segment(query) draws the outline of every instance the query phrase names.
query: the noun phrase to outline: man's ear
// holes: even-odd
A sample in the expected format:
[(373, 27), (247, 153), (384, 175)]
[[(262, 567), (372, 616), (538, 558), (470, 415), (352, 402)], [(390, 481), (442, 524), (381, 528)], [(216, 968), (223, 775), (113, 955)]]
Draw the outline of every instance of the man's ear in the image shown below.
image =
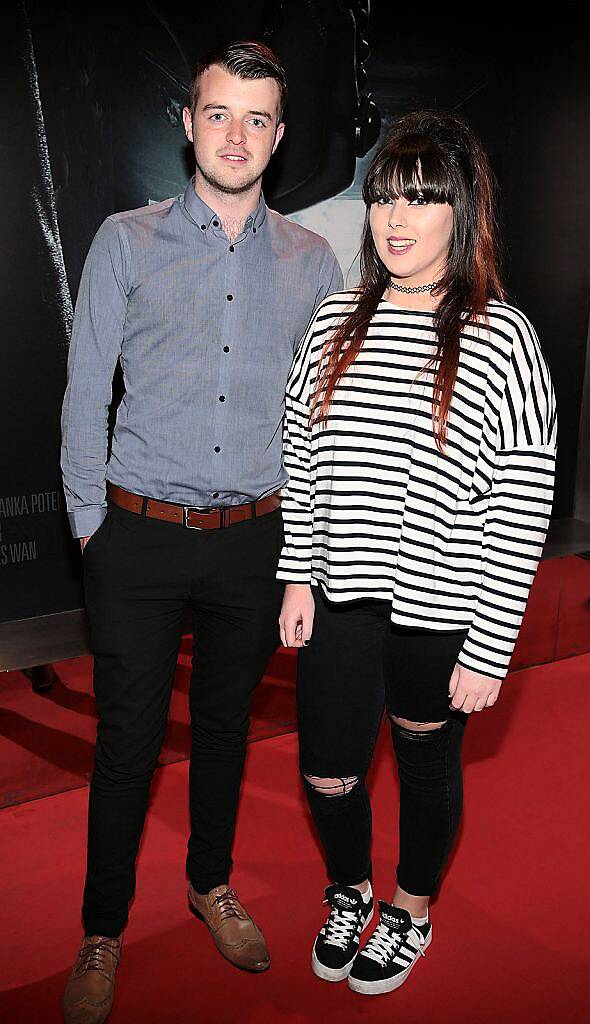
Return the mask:
[(275, 139), (273, 145), (272, 153), (274, 154), (284, 134), (285, 128), (285, 124), (282, 122), (277, 125), (277, 128), (275, 134)]
[(184, 128), (186, 136), (189, 142), (193, 143), (194, 140), (193, 135), (193, 119), (189, 108), (185, 106), (182, 113), (183, 121)]

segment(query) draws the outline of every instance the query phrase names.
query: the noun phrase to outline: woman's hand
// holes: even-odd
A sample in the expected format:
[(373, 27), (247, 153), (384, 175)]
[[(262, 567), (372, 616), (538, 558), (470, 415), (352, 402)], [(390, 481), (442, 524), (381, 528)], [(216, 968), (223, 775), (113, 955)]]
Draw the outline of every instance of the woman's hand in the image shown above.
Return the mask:
[(474, 672), (456, 663), (451, 677), (449, 687), (449, 695), (452, 699), (450, 705), (452, 709), (462, 711), (468, 714), (474, 711), (480, 711), (493, 705), (497, 700), (503, 680), (494, 679), (488, 676)]
[(287, 584), (279, 620), (281, 644), (286, 647), (301, 647), (309, 641), (312, 633), (315, 605), (310, 585), (304, 584)]

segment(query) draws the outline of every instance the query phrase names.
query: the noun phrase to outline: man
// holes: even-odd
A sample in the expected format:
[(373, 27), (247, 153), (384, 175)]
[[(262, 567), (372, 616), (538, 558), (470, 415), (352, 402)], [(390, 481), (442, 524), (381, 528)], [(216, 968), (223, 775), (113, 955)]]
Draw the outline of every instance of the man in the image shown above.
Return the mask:
[[(193, 738), (190, 771), (191, 832), (187, 860), (190, 907), (208, 926), (221, 953), (238, 966), (253, 971), (265, 970), (270, 962), (263, 936), (228, 884), (236, 813), (248, 729), (250, 697), (277, 642), (281, 589), (274, 577), (283, 535), (279, 492), (286, 479), (281, 460), (281, 425), (284, 389), (293, 354), (316, 305), (343, 282), (328, 242), (265, 208), (260, 179), (282, 136), (285, 74), (272, 51), (254, 42), (226, 46), (196, 69), (184, 118), (186, 136), (194, 145), (197, 173), (181, 197), (107, 218), (95, 237), (83, 273), (76, 310), (63, 415), (63, 475), (72, 528), (83, 549), (86, 597), (95, 663), (94, 682), (99, 716), (95, 768), (90, 790), (88, 864), (83, 909), (85, 938), (64, 995), (65, 1020), (71, 1024), (99, 1024), (110, 1012), (122, 933), (135, 883), (135, 862), (145, 817), (150, 783), (163, 738), (184, 615), (190, 608), (194, 630), (194, 661), (190, 697)], [(107, 462), (107, 418), (114, 368), (120, 359), (125, 386)]]

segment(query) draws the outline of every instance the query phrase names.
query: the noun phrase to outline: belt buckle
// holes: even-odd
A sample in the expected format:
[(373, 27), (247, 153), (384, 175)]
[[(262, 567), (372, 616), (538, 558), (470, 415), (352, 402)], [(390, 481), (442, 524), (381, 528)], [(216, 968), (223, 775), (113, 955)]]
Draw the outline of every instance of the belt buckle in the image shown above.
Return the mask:
[(183, 506), (183, 524), (185, 528), (195, 530), (201, 530), (205, 527), (190, 525), (188, 518), (189, 514), (192, 512), (199, 514), (209, 514), (217, 510), (213, 507)]

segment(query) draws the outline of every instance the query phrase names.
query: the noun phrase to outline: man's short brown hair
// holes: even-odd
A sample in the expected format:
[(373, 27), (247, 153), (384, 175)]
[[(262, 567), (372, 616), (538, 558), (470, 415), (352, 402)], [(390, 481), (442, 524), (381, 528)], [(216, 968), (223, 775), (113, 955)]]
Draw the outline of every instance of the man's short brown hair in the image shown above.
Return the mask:
[(231, 43), (214, 51), (197, 64), (189, 88), (189, 108), (193, 119), (198, 98), (200, 78), (212, 66), (220, 66), (230, 73), (243, 79), (252, 80), (272, 77), (277, 83), (280, 91), (277, 123), (281, 121), (287, 98), (287, 87), (285, 71), (278, 59), (271, 49), (262, 43), (249, 41)]

